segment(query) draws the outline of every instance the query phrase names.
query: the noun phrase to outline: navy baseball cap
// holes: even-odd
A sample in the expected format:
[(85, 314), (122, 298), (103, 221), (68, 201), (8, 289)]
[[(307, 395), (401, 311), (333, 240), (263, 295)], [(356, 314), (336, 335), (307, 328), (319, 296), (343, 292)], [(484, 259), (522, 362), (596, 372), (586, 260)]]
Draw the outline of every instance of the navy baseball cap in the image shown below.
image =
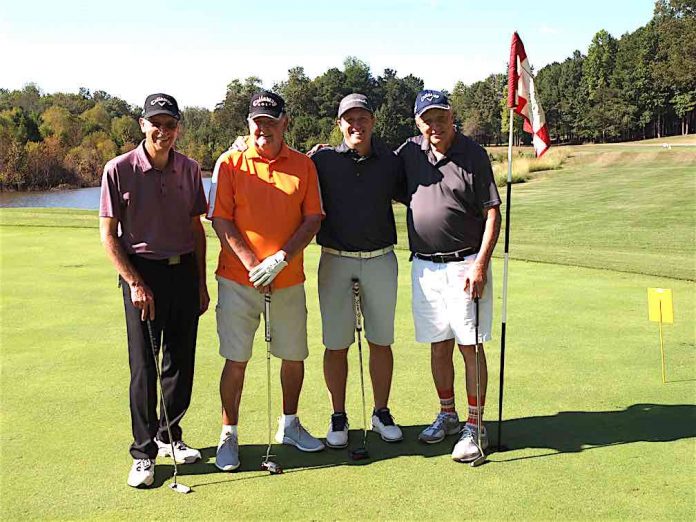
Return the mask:
[(438, 108), (448, 110), (452, 109), (445, 94), (440, 91), (434, 90), (422, 90), (417, 95), (414, 107), (414, 114), (416, 118), (420, 116), (429, 109)]
[(150, 94), (146, 99), (143, 110), (143, 118), (147, 119), (149, 117), (161, 114), (165, 114), (173, 117), (178, 120), (180, 119), (180, 113), (177, 102), (174, 97), (163, 93)]
[(358, 93), (354, 93), (346, 96), (340, 101), (337, 118), (340, 119), (343, 114), (349, 110), (355, 108), (363, 109), (373, 114), (374, 112), (366, 96)]
[(249, 108), (249, 118), (252, 119), (263, 116), (278, 119), (283, 115), (285, 111), (284, 107), (285, 103), (282, 97), (270, 91), (262, 91), (254, 94), (251, 98)]

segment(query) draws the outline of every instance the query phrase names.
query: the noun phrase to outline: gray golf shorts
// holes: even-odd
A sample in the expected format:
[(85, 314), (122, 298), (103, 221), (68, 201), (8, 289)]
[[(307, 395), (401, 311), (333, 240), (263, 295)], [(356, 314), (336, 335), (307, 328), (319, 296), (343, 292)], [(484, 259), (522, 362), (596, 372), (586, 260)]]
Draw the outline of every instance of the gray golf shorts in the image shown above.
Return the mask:
[(352, 279), (356, 277), (360, 281), (361, 295), (361, 307), (364, 320), (364, 332), (367, 340), (377, 345), (391, 345), (394, 341), (394, 323), (398, 282), (398, 264), (393, 251), (377, 257), (368, 259), (344, 257), (322, 252), (318, 272), (318, 288), (324, 345), (328, 349), (345, 349), (355, 342), (355, 322), (353, 304)]
[[(217, 328), (220, 345), (219, 351), (221, 356), (229, 360), (240, 362), (248, 361), (251, 357), (254, 337), (259, 326), (264, 309), (264, 296), (256, 289), (218, 276), (218, 303), (216, 307)], [(304, 284), (299, 284), (290, 287), (274, 290), (271, 295), (270, 315), (271, 323), (271, 354), (284, 360), (299, 361), (306, 359), (308, 355), (307, 334), (307, 314)]]

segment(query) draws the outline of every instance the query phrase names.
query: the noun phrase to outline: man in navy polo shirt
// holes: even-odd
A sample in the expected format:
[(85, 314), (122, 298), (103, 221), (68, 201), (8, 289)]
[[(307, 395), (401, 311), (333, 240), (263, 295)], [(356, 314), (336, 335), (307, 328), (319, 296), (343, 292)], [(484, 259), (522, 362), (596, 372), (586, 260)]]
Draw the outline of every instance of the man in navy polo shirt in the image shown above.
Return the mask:
[[(108, 256), (118, 273), (125, 308), (130, 370), (130, 409), (134, 442), (130, 449), (133, 462), (127, 482), (131, 487), (145, 487), (153, 484), (155, 458), (160, 455), (176, 458), (177, 463), (191, 463), (201, 458), (200, 452), (183, 443), (180, 423), (190, 403), (193, 379), (198, 317), (207, 310), (209, 300), (206, 283), (205, 260), (206, 240), (200, 217), (207, 209), (199, 165), (193, 160), (175, 151), (174, 145), (179, 132), (180, 114), (176, 100), (167, 94), (158, 93), (147, 97), (140, 126), (145, 138), (136, 149), (107, 162), (102, 179), (100, 209), (100, 236)], [(147, 324), (149, 320), (152, 324), (156, 339), (163, 333), (163, 360), (162, 365), (163, 397), (169, 416), (174, 448), (173, 456), (163, 413), (157, 414), (157, 377)]]
[(373, 429), (388, 443), (402, 440), (402, 430), (395, 424), (387, 405), (392, 381), (394, 328), (398, 269), (393, 247), (397, 240), (392, 205), (403, 182), (399, 161), (388, 146), (373, 134), (375, 119), (372, 108), (365, 95), (354, 93), (343, 98), (338, 106), (337, 123), (344, 140), (337, 148), (323, 148), (311, 156), (317, 168), (326, 216), (317, 235), (317, 242), (322, 248), (318, 274), (318, 285), (324, 345), (324, 372), (326, 384), (331, 396), (333, 410), (326, 439), (329, 447), (340, 448), (348, 445), (348, 422), (345, 407), (346, 384), (348, 369), (347, 357), (348, 349), (355, 339), (355, 324), (351, 288), (353, 279), (359, 279), (366, 338), (370, 349), (369, 365), (373, 391), (374, 407), (371, 423)]
[[(425, 443), (436, 443), (459, 431), (460, 423), (455, 407), (453, 351), (455, 340), (465, 361), (468, 417), (451, 457), (456, 461), (467, 462), (477, 457), (477, 417), (482, 416), (487, 380), (487, 370), (482, 343), (491, 339), (492, 313), (492, 286), (490, 261), (500, 230), (500, 200), (487, 153), (481, 146), (455, 130), (452, 110), (445, 95), (440, 91), (425, 90), (418, 93), (414, 110), (416, 123), (422, 135), (410, 139), (401, 146), (397, 153), (405, 170), (408, 206), (407, 223), (410, 248), (413, 256), (412, 277), (412, 304), (417, 342), (431, 343), (431, 365), (433, 378), (440, 401), (440, 412), (433, 423), (418, 436)], [(480, 349), (481, 405), (476, 402), (476, 342)], [(475, 340), (475, 298), (479, 298), (480, 317), (479, 338)], [(489, 445), (484, 426), (481, 434), (483, 450)]]

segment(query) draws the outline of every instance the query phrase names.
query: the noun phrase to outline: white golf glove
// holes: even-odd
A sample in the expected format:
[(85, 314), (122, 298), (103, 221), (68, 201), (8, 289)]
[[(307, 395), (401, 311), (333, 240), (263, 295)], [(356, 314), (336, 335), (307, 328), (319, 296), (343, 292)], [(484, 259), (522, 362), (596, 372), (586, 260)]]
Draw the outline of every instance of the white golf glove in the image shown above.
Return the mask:
[(288, 264), (285, 260), (286, 256), (284, 252), (280, 251), (275, 254), (266, 258), (249, 272), (249, 281), (256, 287), (258, 287), (270, 285), (275, 278)]

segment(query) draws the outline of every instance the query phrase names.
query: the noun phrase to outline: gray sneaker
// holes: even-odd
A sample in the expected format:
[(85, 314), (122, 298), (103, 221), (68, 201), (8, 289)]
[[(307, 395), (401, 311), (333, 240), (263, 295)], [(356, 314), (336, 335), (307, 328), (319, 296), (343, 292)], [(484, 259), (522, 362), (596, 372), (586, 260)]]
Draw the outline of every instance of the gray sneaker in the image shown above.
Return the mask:
[(215, 466), (222, 471), (232, 471), (236, 469), (240, 466), (238, 443), (237, 436), (233, 434), (229, 434), (219, 443), (216, 454)]
[(440, 412), (433, 423), (422, 431), (419, 435), (419, 440), (429, 444), (438, 443), (444, 440), (447, 435), (452, 435), (458, 433), (460, 429), (460, 421), (457, 413)]
[(275, 438), (277, 443), (292, 445), (305, 452), (317, 452), (323, 450), (325, 446), (320, 440), (312, 436), (301, 424), (297, 416), (290, 426), (286, 428), (282, 418), (279, 419), (279, 426)]
[(482, 425), (481, 438), (481, 446), (480, 451), (477, 445), (477, 428), (466, 424), (462, 430), (459, 440), (454, 447), (451, 456), (453, 460), (460, 462), (469, 462), (475, 459), (484, 451), (488, 448), (488, 440), (486, 428)]

